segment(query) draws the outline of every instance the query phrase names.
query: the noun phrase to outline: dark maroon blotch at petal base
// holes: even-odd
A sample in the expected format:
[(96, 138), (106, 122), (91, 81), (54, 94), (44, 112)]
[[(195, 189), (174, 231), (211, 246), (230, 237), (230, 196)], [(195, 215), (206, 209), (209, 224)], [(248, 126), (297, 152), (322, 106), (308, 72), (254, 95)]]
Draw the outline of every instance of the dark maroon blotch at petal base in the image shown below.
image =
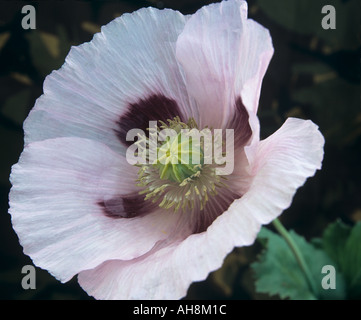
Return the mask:
[(136, 194), (123, 195), (106, 200), (98, 201), (98, 205), (101, 207), (104, 214), (105, 215), (112, 218), (130, 218), (139, 217), (143, 216), (152, 212), (157, 208), (157, 204), (153, 203), (154, 202), (144, 200), (144, 196), (134, 193)]
[(242, 101), (241, 97), (238, 97), (235, 102), (235, 110), (234, 114), (228, 124), (226, 129), (234, 129), (234, 142), (236, 148), (245, 146), (251, 137), (252, 135), (252, 130), (249, 123), (249, 115), (247, 110)]
[(229, 189), (220, 189), (218, 195), (211, 197), (204, 207), (204, 210), (199, 211), (197, 215), (193, 215), (190, 217), (191, 221), (191, 228), (194, 234), (201, 233), (207, 230), (208, 228), (213, 222), (216, 218), (228, 210), (229, 206), (233, 203), (233, 201), (242, 197), (242, 195)]
[(149, 121), (160, 121), (167, 122), (168, 119), (172, 119), (177, 116), (184, 122), (183, 118), (179, 108), (175, 100), (168, 98), (161, 94), (153, 94), (148, 97), (140, 100), (134, 103), (130, 103), (127, 110), (120, 118), (117, 122), (118, 128), (116, 133), (120, 140), (124, 145), (129, 146), (135, 142), (133, 141), (126, 141), (127, 132), (132, 129), (142, 129), (146, 134), (149, 127)]

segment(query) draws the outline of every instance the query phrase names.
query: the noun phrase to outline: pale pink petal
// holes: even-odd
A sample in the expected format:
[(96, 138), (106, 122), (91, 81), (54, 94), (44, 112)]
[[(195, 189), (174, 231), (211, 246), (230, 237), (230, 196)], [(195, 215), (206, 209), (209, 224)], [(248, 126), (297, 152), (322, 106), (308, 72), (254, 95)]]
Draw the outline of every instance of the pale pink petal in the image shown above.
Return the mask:
[(176, 299), (184, 296), (188, 288), (181, 279), (181, 275), (187, 271), (188, 256), (181, 257), (182, 264), (181, 268), (175, 263), (174, 256), (177, 243), (164, 247), (158, 247), (147, 254), (134, 260), (126, 261), (114, 260), (105, 262), (96, 268), (91, 270), (86, 270), (79, 273), (78, 278), (79, 283), (86, 292), (97, 299), (117, 300), (126, 299)]
[(209, 273), (221, 267), (225, 257), (234, 247), (252, 245), (262, 225), (267, 223), (279, 216), (284, 209), (288, 208), (297, 189), (321, 167), (324, 140), (317, 128), (311, 121), (288, 119), (282, 127), (272, 136), (258, 144), (256, 153), (252, 155), (248, 154), (250, 163), (249, 168), (249, 173), (254, 175), (248, 191), (239, 199), (234, 201), (226, 212), (219, 216), (205, 232), (191, 235), (184, 240), (175, 238), (172, 242), (165, 242), (143, 256), (131, 261), (108, 261), (94, 269), (81, 272), (78, 279), (81, 286), (91, 295), (99, 299), (178, 299), (185, 296), (189, 286), (192, 282), (204, 280)]
[(75, 136), (97, 140), (108, 145), (116, 151), (123, 152), (116, 134), (120, 117), (127, 109), (129, 105), (154, 94), (161, 94), (168, 98), (176, 101), (181, 109), (185, 109), (188, 103), (188, 99), (183, 78), (175, 59), (175, 46), (177, 38), (184, 26), (186, 18), (178, 12), (171, 10), (160, 10), (152, 8), (145, 8), (130, 14), (125, 14), (103, 27), (100, 33), (96, 34), (91, 42), (80, 45), (71, 49), (62, 68), (47, 77), (44, 84), (44, 95), (39, 98), (25, 123), (25, 143), (51, 138)]
[(176, 241), (170, 244), (131, 261), (122, 261), (118, 260), (108, 261), (92, 270), (82, 271), (78, 277), (79, 283), (86, 292), (98, 299), (179, 299), (185, 296), (189, 287), (192, 282), (204, 280), (210, 272), (219, 268), (222, 264), (225, 257), (233, 248), (234, 236), (238, 239), (237, 244), (242, 245), (250, 245), (254, 240), (261, 226), (248, 215), (243, 215), (241, 227), (235, 232), (235, 228), (226, 227), (235, 221), (239, 212), (234, 211), (224, 226), (214, 227), (214, 224), (209, 227), (207, 231), (199, 234), (192, 235), (183, 241)]
[(180, 35), (177, 42), (177, 58), (184, 70), (188, 92), (197, 102), (199, 115), (194, 110), (194, 115), (201, 127), (208, 125), (217, 128), (223, 128), (234, 114), (234, 107), (236, 99), (240, 96), (248, 111), (255, 113), (257, 108), (262, 79), (273, 53), (273, 47), (268, 30), (251, 20), (247, 20), (247, 5), (245, 1), (236, 0), (234, 1), (225, 1), (207, 6), (202, 8), (189, 18), (183, 31)]
[(257, 148), (250, 147), (246, 147), (246, 153), (251, 164), (250, 173), (255, 177), (246, 197), (251, 198), (258, 210), (253, 210), (253, 215), (260, 223), (264, 224), (268, 223), (277, 217), (282, 211), (290, 206), (293, 196), (298, 188), (304, 184), (307, 178), (313, 176), (317, 169), (321, 168), (324, 153), (323, 149), (324, 143), (324, 139), (318, 128), (312, 121), (293, 118), (288, 118), (281, 128), (269, 137), (261, 142)]
[(106, 146), (94, 141), (78, 138), (57, 138), (29, 144), (22, 154), (18, 164), (13, 166), (11, 177), (12, 187), (10, 194), (10, 212), (14, 229), (18, 235), (25, 254), (29, 255), (37, 266), (46, 269), (61, 281), (66, 281), (80, 271), (95, 267), (108, 259), (132, 259), (146, 253), (159, 241), (174, 233), (178, 217), (162, 210), (158, 210), (141, 217), (113, 219), (105, 215), (99, 201), (133, 191), (139, 191), (135, 184), (137, 168), (128, 164), (125, 159)]

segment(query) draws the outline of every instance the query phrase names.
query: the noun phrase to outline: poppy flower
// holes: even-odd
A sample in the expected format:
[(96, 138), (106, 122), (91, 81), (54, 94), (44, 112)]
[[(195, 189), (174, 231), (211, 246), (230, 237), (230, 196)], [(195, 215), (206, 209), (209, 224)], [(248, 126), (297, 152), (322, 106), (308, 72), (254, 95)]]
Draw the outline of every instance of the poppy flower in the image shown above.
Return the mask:
[[(231, 0), (203, 7), (194, 14), (185, 16), (175, 10), (146, 8), (118, 18), (103, 27), (91, 42), (72, 48), (60, 70), (52, 72), (45, 80), (44, 93), (37, 101), (24, 124), (25, 146), (18, 163), (13, 166), (11, 176), (10, 211), (13, 226), (26, 253), (36, 265), (47, 270), (63, 283), (77, 275), (80, 286), (90, 295), (99, 299), (172, 299), (184, 297), (190, 284), (205, 279), (210, 272), (219, 268), (227, 254), (235, 247), (251, 245), (263, 224), (269, 223), (289, 207), (296, 190), (321, 167), (324, 140), (316, 125), (308, 120), (289, 118), (278, 131), (261, 141), (257, 112), (262, 80), (273, 53), (272, 41), (268, 30), (247, 17), (247, 2)], [(133, 165), (128, 162), (126, 154), (134, 144), (126, 136), (135, 127), (147, 133), (144, 139), (151, 139), (150, 121), (155, 121), (159, 128), (228, 129), (234, 132), (234, 166), (229, 175), (216, 175), (214, 170), (221, 166), (203, 163), (165, 167), (164, 163)], [(177, 150), (177, 140), (172, 140), (173, 149)]]

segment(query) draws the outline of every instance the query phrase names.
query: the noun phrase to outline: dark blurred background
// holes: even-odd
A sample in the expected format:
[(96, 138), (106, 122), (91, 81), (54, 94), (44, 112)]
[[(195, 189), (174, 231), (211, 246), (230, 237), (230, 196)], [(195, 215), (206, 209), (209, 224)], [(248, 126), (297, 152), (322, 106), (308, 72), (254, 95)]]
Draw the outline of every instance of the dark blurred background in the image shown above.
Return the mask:
[[(361, 120), (360, 93), (361, 5), (359, 0), (249, 0), (249, 16), (269, 29), (273, 39), (275, 53), (263, 83), (259, 111), (262, 138), (266, 137), (278, 129), (288, 116), (309, 119), (318, 124), (326, 140), (323, 168), (298, 191), (290, 208), (284, 212), (281, 219), (286, 227), (295, 230), (308, 239), (319, 236), (328, 224), (338, 218), (350, 225), (361, 219)], [(0, 1), (0, 233), (0, 299), (90, 299), (77, 284), (76, 278), (65, 284), (61, 284), (46, 272), (37, 268), (36, 290), (24, 290), (21, 286), (21, 270), (24, 265), (32, 264), (31, 260), (23, 254), (16, 235), (12, 228), (8, 210), (9, 176), (12, 164), (16, 163), (23, 147), (23, 135), (22, 124), (37, 98), (41, 95), (44, 78), (53, 70), (60, 68), (71, 46), (90, 41), (101, 25), (106, 24), (121, 14), (149, 6), (176, 9), (185, 14), (193, 13), (202, 6), (218, 1), (192, 0), (147, 0), (65, 1)], [(226, 259), (223, 268), (209, 275), (206, 281), (192, 284), (188, 292), (187, 299), (270, 299), (265, 295), (256, 294), (254, 287), (254, 278), (249, 266), (256, 258), (261, 246), (256, 243), (252, 247), (235, 249)], [(24, 30), (21, 26), (23, 15), (20, 10), (29, 3), (36, 8), (36, 30)], [(325, 15), (321, 13), (322, 6), (332, 4), (336, 10), (336, 29), (323, 30), (321, 20)]]

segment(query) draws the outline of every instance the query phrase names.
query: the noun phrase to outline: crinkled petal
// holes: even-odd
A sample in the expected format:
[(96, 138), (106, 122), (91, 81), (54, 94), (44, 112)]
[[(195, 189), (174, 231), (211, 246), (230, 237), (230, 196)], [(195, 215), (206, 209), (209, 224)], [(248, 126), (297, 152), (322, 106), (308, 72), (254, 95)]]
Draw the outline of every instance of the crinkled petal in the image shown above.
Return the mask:
[[(173, 243), (131, 261), (108, 261), (94, 269), (81, 272), (78, 277), (79, 283), (86, 292), (98, 299), (179, 299), (185, 296), (189, 287), (192, 282), (205, 280), (208, 274), (221, 266), (225, 257), (233, 248), (233, 241), (241, 245), (251, 245), (259, 231), (260, 225), (248, 215), (244, 214), (239, 215), (238, 210), (232, 210), (227, 220), (220, 225), (215, 224), (220, 217), (210, 226), (206, 232), (192, 235), (183, 241)], [(238, 230), (229, 226), (232, 222), (237, 222)]]
[(124, 219), (126, 218), (114, 219), (105, 215), (99, 201), (121, 194), (139, 191), (135, 186), (137, 168), (128, 164), (125, 159), (105, 145), (94, 141), (78, 138), (58, 138), (32, 143), (25, 147), (18, 164), (13, 166), (11, 177), (12, 187), (10, 194), (10, 210), (13, 226), (27, 255), (31, 257), (36, 265), (47, 270), (62, 281), (66, 281), (82, 270), (93, 268), (107, 260), (114, 259), (132, 259), (146, 253), (159, 241), (166, 238), (174, 232), (176, 216), (159, 209), (140, 218)]
[(188, 97), (183, 79), (175, 58), (175, 47), (178, 36), (183, 29), (186, 19), (181, 13), (171, 10), (160, 10), (152, 8), (145, 8), (130, 14), (125, 14), (103, 27), (100, 33), (96, 34), (91, 42), (80, 45), (71, 49), (62, 68), (47, 77), (44, 84), (44, 94), (37, 101), (25, 123), (25, 138), (26, 144), (36, 141), (51, 138), (73, 136), (92, 139), (102, 142), (119, 152), (124, 152), (124, 148), (120, 145), (116, 134), (120, 117), (125, 113), (130, 104), (135, 103), (140, 99), (145, 99), (154, 94), (160, 94), (177, 102), (181, 109), (186, 109)]
[[(260, 143), (254, 154), (249, 154), (250, 171), (254, 176), (248, 191), (239, 199), (235, 200), (226, 212), (219, 216), (205, 232), (191, 235), (182, 241), (174, 241), (153, 250), (141, 257), (130, 261), (108, 261), (94, 269), (81, 272), (78, 279), (81, 286), (91, 295), (99, 299), (178, 299), (184, 297), (190, 284), (195, 281), (200, 281), (205, 279), (209, 273), (221, 267), (225, 257), (234, 247), (251, 245), (256, 238), (262, 224), (266, 224), (281, 214), (290, 204), (297, 188), (303, 185), (306, 179), (314, 174), (321, 167), (324, 140), (316, 125), (311, 122), (297, 119), (288, 119), (282, 127), (274, 134)], [(248, 152), (256, 150), (252, 148)]]
[(247, 20), (247, 2), (238, 0), (232, 0), (205, 6), (190, 17), (177, 41), (177, 58), (184, 70), (188, 92), (197, 102), (199, 115), (194, 112), (201, 127), (208, 125), (217, 128), (223, 128), (233, 116), (236, 99), (239, 95), (249, 112), (256, 112), (258, 103), (262, 79), (273, 53), (272, 42), (268, 30), (252, 20)]
[(255, 176), (250, 189), (245, 196), (253, 203), (255, 207), (251, 214), (261, 223), (266, 224), (273, 220), (284, 210), (290, 206), (294, 195), (297, 189), (304, 184), (307, 178), (313, 176), (317, 169), (321, 168), (324, 152), (323, 148), (324, 144), (324, 138), (316, 126), (312, 121), (293, 118), (288, 118), (281, 128), (269, 137), (259, 143), (257, 148), (249, 147), (245, 147), (247, 156), (251, 165), (251, 174)]

